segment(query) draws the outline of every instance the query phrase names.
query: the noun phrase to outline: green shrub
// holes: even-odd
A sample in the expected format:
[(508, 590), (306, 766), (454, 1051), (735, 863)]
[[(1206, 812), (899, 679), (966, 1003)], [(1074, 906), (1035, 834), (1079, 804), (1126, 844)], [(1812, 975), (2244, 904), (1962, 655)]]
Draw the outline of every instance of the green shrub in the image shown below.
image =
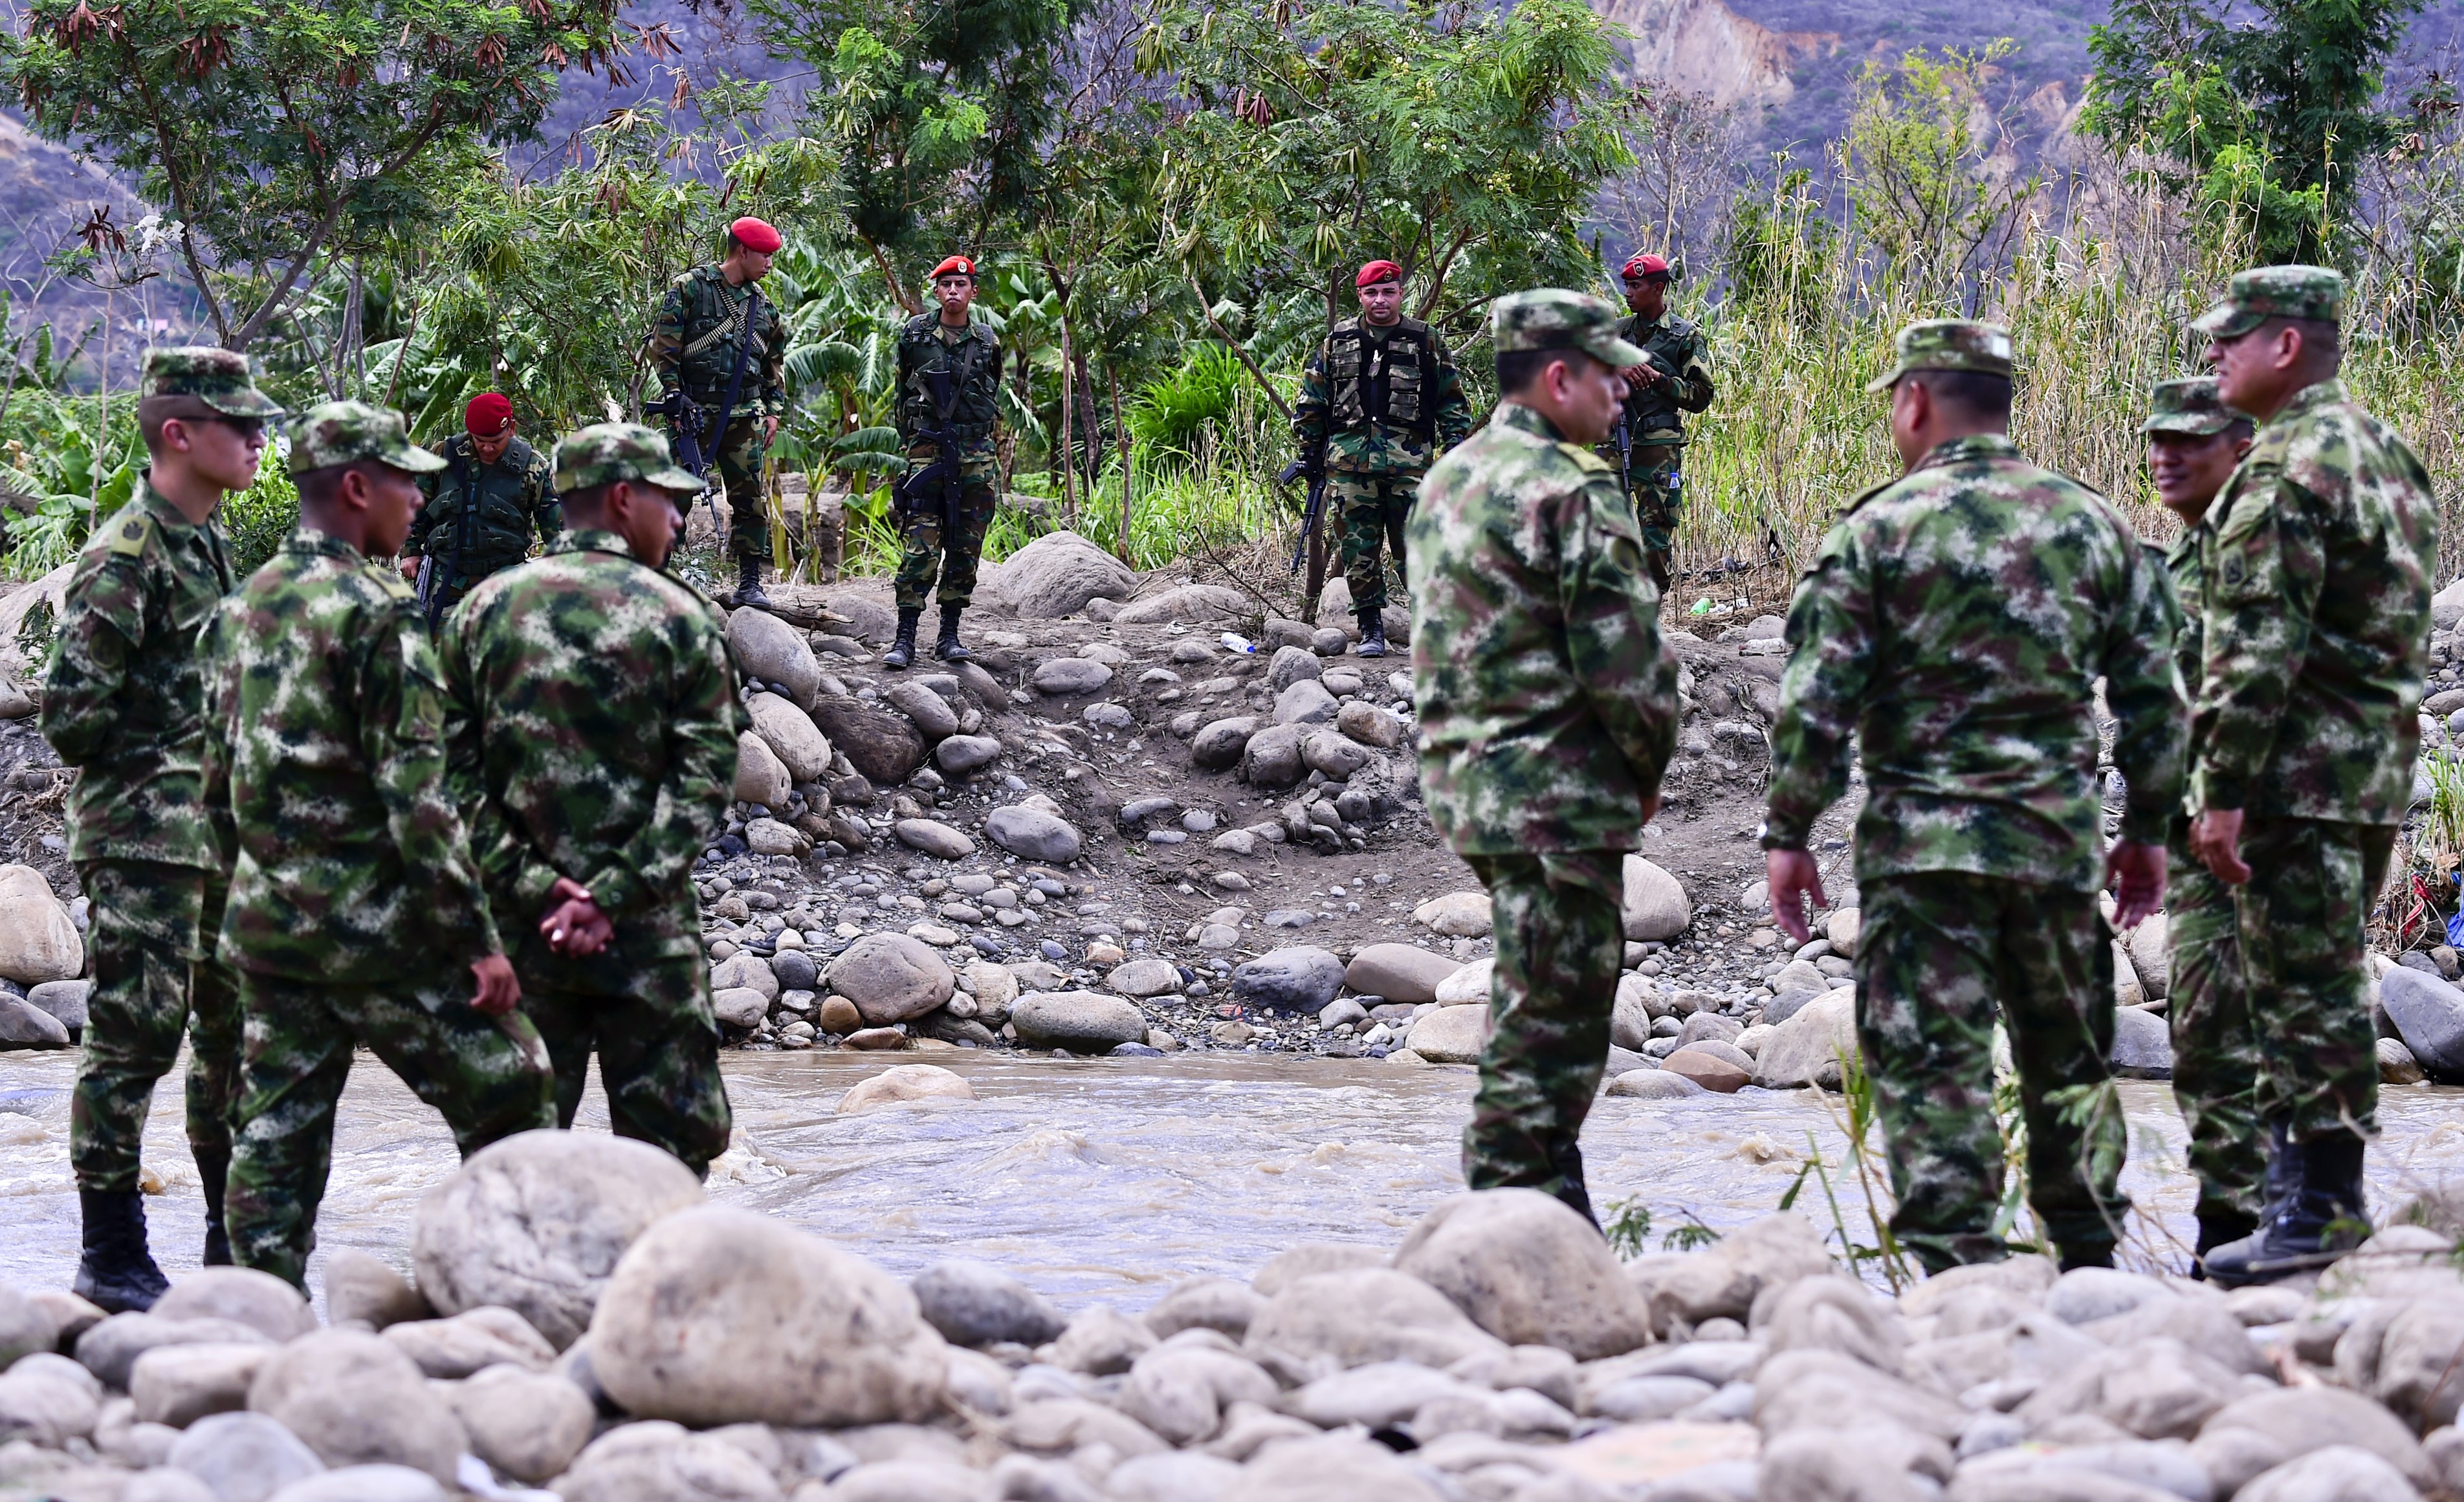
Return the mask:
[(243, 579), (271, 559), (283, 540), (295, 529), (298, 519), (298, 496), (281, 458), (270, 449), (263, 457), (256, 483), (248, 490), (229, 496), (222, 505), (221, 519), (231, 540), (231, 561), (235, 578)]

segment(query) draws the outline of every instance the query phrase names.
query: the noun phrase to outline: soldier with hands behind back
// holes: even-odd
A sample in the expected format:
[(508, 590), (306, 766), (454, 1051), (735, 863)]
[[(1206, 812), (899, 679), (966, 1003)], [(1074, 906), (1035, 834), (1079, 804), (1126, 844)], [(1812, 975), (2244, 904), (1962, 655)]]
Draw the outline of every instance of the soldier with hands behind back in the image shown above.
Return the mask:
[(1664, 257), (1645, 253), (1632, 257), (1620, 271), (1630, 316), (1619, 322), (1618, 337), (1645, 352), (1645, 362), (1620, 372), (1625, 385), (1621, 434), (1613, 434), (1613, 447), (1604, 448), (1602, 456), (1623, 465), (1628, 493), (1643, 535), (1655, 583), (1665, 593), (1673, 579), (1673, 541), (1682, 503), (1682, 462), (1684, 445), (1683, 414), (1705, 411), (1716, 394), (1706, 367), (1707, 341), (1695, 325), (1667, 312), (1666, 298), (1676, 274)]
[(700, 464), (716, 469), (715, 484), (729, 502), (728, 550), (738, 565), (739, 583), (732, 603), (764, 609), (770, 605), (761, 585), (762, 565), (770, 554), (767, 498), (762, 486), (763, 459), (788, 409), (782, 381), (786, 338), (782, 318), (758, 288), (784, 242), (777, 230), (759, 218), (742, 217), (730, 224), (723, 258), (679, 276), (666, 294), (652, 328), (649, 361), (662, 392), (657, 408), (693, 414), (690, 432), (677, 431), (671, 417), (671, 453), (697, 454)]
[(545, 458), (517, 434), (511, 401), (500, 393), (486, 391), (466, 404), (464, 431), (429, 445), (447, 467), (418, 479), (426, 500), (412, 525), (403, 559), (403, 571), (419, 588), (423, 608), (432, 624), (438, 622), (480, 581), (527, 558), (534, 532), (542, 544), (552, 542), (563, 528)]
[(883, 663), (900, 669), (913, 662), (919, 619), (938, 579), (940, 624), (934, 653), (946, 661), (971, 656), (958, 635), (960, 617), (972, 601), (984, 538), (995, 512), (998, 468), (994, 444), (1002, 358), (998, 337), (969, 312), (979, 290), (975, 262), (954, 254), (935, 266), (932, 279), (937, 309), (908, 320), (896, 344), (896, 424), (911, 468), (896, 489), (902, 553), (894, 583), (898, 635)]
[(283, 409), (254, 388), (244, 356), (213, 346), (150, 350), (145, 361), (138, 421), (151, 461), (128, 502), (94, 531), (67, 585), (38, 726), (65, 763), (80, 770), (67, 811), (68, 850), (89, 899), (93, 985), (70, 1118), (71, 1157), (79, 1191), (83, 1248), (74, 1291), (109, 1312), (146, 1309), (168, 1286), (149, 1253), (140, 1183), (142, 1137), (155, 1083), (174, 1067), (184, 1030), (192, 1034), (186, 1091), (187, 1133), (206, 1198), (206, 1264), (230, 1262), (223, 1205), (240, 1043), (239, 1007), (232, 976), (211, 954), (227, 880), (203, 797), (204, 694), (197, 631), (232, 585), (227, 539), (214, 516), (224, 497), (254, 482), (268, 422)]

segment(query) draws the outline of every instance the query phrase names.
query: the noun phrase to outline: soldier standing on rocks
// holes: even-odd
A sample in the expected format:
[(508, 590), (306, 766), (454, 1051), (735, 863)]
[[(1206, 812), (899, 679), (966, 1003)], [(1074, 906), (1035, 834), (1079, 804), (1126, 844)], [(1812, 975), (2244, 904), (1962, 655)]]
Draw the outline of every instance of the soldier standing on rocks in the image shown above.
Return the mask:
[(557, 445), (555, 482), (571, 527), (542, 558), (494, 577), (474, 592), (442, 642), (456, 802), (472, 809), (472, 845), (495, 912), (517, 929), (513, 954), (524, 1012), (540, 1032), (555, 1069), (558, 1121), (570, 1127), (595, 1047), (616, 1134), (655, 1143), (699, 1173), (727, 1146), (732, 1118), (717, 1062), (718, 1030), (700, 951), (700, 915), (690, 869), (724, 822), (742, 722), (717, 607), (663, 569), (697, 478), (673, 465), (664, 438), (639, 424), (584, 427)]
[(416, 479), (444, 462), (407, 441), (400, 413), (356, 402), (330, 402), (295, 417), (286, 430), (300, 505), (299, 526), (208, 623), (200, 649), (209, 665), (204, 795), (231, 874), (219, 954), (237, 969), (246, 1027), (227, 1216), (235, 1261), (301, 1285), (330, 1161), (334, 1113), (357, 1047), (368, 1047), (447, 1120), (464, 1156), (504, 1136), (555, 1122), (548, 1061), (536, 1032), (516, 1009), (520, 991), (493, 922), (446, 780), (438, 663), (410, 585), (372, 559), (398, 553), (421, 498)]
[(2375, 1036), (2366, 994), (2364, 928), (2409, 801), (2430, 626), (2437, 515), (2425, 467), (2394, 432), (2357, 404), (2339, 378), (2342, 276), (2321, 267), (2274, 266), (2236, 274), (2224, 299), (2193, 326), (2208, 339), (2221, 401), (2259, 422), (2255, 445), (2218, 498), (2200, 562), (2205, 668), (2195, 708), (2191, 848), (2217, 879), (2235, 889), (2241, 956), (2263, 1060), (2258, 1105), (2273, 1137), (2269, 1200), (2255, 1234), (2210, 1251), (2204, 1269), (2222, 1284), (2268, 1281), (2333, 1261), (2367, 1234), (2362, 1166), (2378, 1099)]
[[(739, 582), (733, 604), (766, 609), (770, 604), (761, 585), (761, 569), (770, 553), (767, 502), (762, 484), (763, 458), (788, 408), (782, 382), (786, 334), (779, 312), (758, 291), (783, 241), (778, 230), (759, 218), (741, 217), (730, 224), (723, 259), (680, 275), (668, 290), (653, 325), (649, 359), (665, 399), (681, 390), (710, 426), (696, 435), (704, 460), (716, 469), (716, 481), (729, 502), (728, 549), (738, 564)], [(726, 406), (731, 385), (736, 387), (734, 407)]]
[(1652, 815), (1677, 728), (1676, 665), (1658, 629), (1659, 599), (1614, 469), (1592, 452), (1613, 424), (1623, 387), (1617, 371), (1639, 362), (1640, 352), (1616, 337), (1614, 305), (1576, 292), (1541, 288), (1498, 299), (1490, 316), (1501, 400), (1487, 425), (1430, 469), (1408, 527), (1413, 665), (1427, 804), (1439, 832), (1483, 881), (1492, 897), (1496, 944), (1488, 1039), (1463, 1146), (1469, 1187), (1539, 1188), (1592, 1217), (1577, 1139), (1606, 1061), (1621, 946), (1622, 860)]
[[(2002, 1191), (2002, 1147), (1991, 1102), (1996, 1005), (2009, 1032), (2028, 1134), (2031, 1206), (2065, 1267), (2110, 1265), (2119, 1213), (2120, 1108), (2092, 1093), (2107, 1081), (2114, 1006), (2110, 933), (2096, 901), (2100, 869), (2114, 885), (2123, 928), (2155, 912), (2165, 883), (2165, 828), (2179, 801), (2185, 706), (2170, 656), (2166, 576), (2117, 510), (2075, 480), (2028, 462), (2007, 436), (2013, 368), (2008, 332), (1988, 323), (1936, 320), (1900, 330), (1895, 367), (1871, 387), (1891, 392), (1890, 431), (1908, 473), (1856, 498), (1828, 536), (1793, 599), (1763, 844), (1776, 919), (1799, 943), (1809, 939), (1805, 904), (1825, 902), (1808, 840), (1818, 814), (1846, 791), (1852, 734), (1859, 740), (1869, 794), (1855, 839), (1862, 917), (1855, 960), (1859, 1044), (1874, 1088), (1898, 1203), (1890, 1229), (1932, 1272), (2006, 1254), (1992, 1225)], [(2120, 842), (2103, 853), (2094, 689), (2100, 675), (2119, 730), (2112, 754), (2128, 785)]]
[[(2247, 1234), (2255, 1227), (2268, 1150), (2255, 1096), (2261, 1063), (2242, 975), (2233, 894), (2191, 854), (2188, 811), (2175, 811), (2169, 830), (2166, 911), (2168, 956), (2167, 1011), (2173, 1056), (2172, 1091), (2188, 1129), (2189, 1167), (2198, 1182), (2198, 1255)], [(2145, 424), (2149, 470), (2162, 502), (2181, 519), (2184, 531), (2165, 560), (2178, 607), (2172, 634), (2175, 667), (2186, 685), (2197, 683), (2204, 668), (2199, 556), (2219, 519), (2211, 505), (2252, 445), (2253, 422), (2223, 404), (2212, 377), (2163, 381), (2153, 387)], [(2196, 757), (2195, 736), (2187, 758)]]
[(1642, 532), (1655, 583), (1664, 593), (1673, 579), (1673, 540), (1682, 504), (1682, 459), (1684, 443), (1683, 414), (1705, 411), (1716, 394), (1706, 368), (1707, 341), (1695, 325), (1667, 312), (1666, 296), (1675, 274), (1666, 258), (1646, 253), (1630, 258), (1620, 273), (1631, 316), (1619, 322), (1618, 337), (1645, 351), (1646, 362), (1624, 370), (1624, 454), (1615, 443), (1603, 447), (1602, 457), (1626, 464), (1629, 494)]
[(1340, 556), (1361, 634), (1358, 655), (1376, 658), (1388, 651), (1381, 615), (1387, 597), (1380, 544), (1391, 545), (1398, 572), (1405, 570), (1407, 524), (1424, 475), (1437, 454), (1463, 441), (1470, 428), (1470, 412), (1452, 356), (1434, 327), (1401, 314), (1402, 274), (1396, 262), (1379, 258), (1365, 265), (1354, 278), (1362, 315), (1337, 322), (1309, 362), (1292, 416), (1294, 437), (1304, 464), (1326, 476), (1326, 498), (1339, 518)]
[(206, 1202), (205, 1264), (230, 1263), (223, 1210), (241, 1027), (233, 980), (207, 941), (219, 921), (227, 879), (202, 797), (204, 696), (196, 632), (232, 585), (227, 539), (213, 516), (226, 494), (253, 485), (265, 443), (264, 424), (283, 409), (254, 388), (244, 356), (217, 347), (154, 349), (146, 356), (138, 420), (151, 461), (129, 501), (93, 533), (67, 585), (38, 725), (64, 763), (80, 769), (67, 815), (68, 850), (89, 899), (94, 981), (71, 1115), (71, 1155), (79, 1191), (84, 1244), (74, 1291), (109, 1312), (146, 1309), (168, 1288), (150, 1253), (139, 1183), (142, 1137), (155, 1083), (174, 1066), (184, 1030), (191, 1030), (192, 1053), (186, 1085), (187, 1131)]
[[(950, 255), (935, 268), (932, 279), (938, 309), (911, 319), (902, 328), (896, 348), (897, 387), (896, 424), (910, 462), (910, 482), (901, 488), (901, 560), (894, 580), (898, 637), (882, 661), (894, 669), (913, 662), (919, 620), (937, 575), (941, 623), (934, 653), (946, 661), (972, 656), (957, 635), (960, 617), (972, 599), (985, 534), (995, 514), (998, 469), (994, 443), (1002, 357), (998, 336), (969, 316), (978, 289), (975, 262), (963, 255)], [(944, 459), (954, 459), (958, 469), (955, 504), (945, 483), (924, 473)], [(956, 445), (957, 455), (943, 455), (942, 438)]]
[(433, 561), (425, 602), (430, 620), (439, 620), (480, 581), (527, 558), (534, 530), (542, 543), (552, 542), (563, 528), (545, 458), (517, 434), (512, 404), (503, 394), (486, 391), (466, 406), (465, 431), (434, 442), (429, 449), (447, 462), (445, 470), (418, 476), (426, 501), (412, 524), (403, 561), (404, 575), (416, 581), (422, 558)]

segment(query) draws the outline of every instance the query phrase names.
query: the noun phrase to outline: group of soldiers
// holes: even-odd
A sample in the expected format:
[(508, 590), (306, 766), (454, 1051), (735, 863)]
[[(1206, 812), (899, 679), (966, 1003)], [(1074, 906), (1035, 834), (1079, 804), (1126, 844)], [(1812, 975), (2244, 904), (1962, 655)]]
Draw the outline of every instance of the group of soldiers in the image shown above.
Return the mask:
[[(1824, 895), (1810, 837), (1860, 755), (1868, 796), (1857, 824), (1857, 1034), (1890, 1161), (1893, 1239), (1929, 1270), (2005, 1256), (2003, 1138), (1992, 1109), (1995, 1021), (2006, 1031), (2026, 1130), (2028, 1195), (2039, 1233), (2066, 1268), (2110, 1265), (2127, 1206), (2115, 1184), (2125, 1145), (2108, 1062), (2114, 1025), (2112, 935), (2167, 910), (2176, 1086), (2199, 1189), (2194, 1274), (2238, 1286), (2329, 1263), (2367, 1233), (2363, 1170), (2378, 1089), (2363, 932), (2409, 800), (2436, 553), (2436, 512), (2420, 460), (2340, 382), (2343, 278), (2321, 267), (2244, 271), (2193, 328), (2216, 372), (2157, 384), (2145, 428), (2155, 488), (2185, 527), (2169, 556), (2156, 553), (2103, 497), (2026, 458), (2008, 436), (2014, 360), (2006, 330), (1972, 320), (1922, 321), (1899, 331), (1895, 364), (1876, 381), (1905, 474), (1855, 498), (1826, 538), (1793, 595), (1763, 843), (1776, 920), (1800, 944)], [(1655, 812), (1679, 713), (1649, 541), (1599, 444), (1619, 419), (1645, 352), (1601, 299), (1551, 289), (1501, 298), (1491, 309), (1501, 404), (1485, 427), (1429, 469), (1408, 528), (1416, 695), (1430, 815), (1491, 891), (1497, 914), (1492, 1021), (1463, 1157), (1472, 1186), (1529, 1185), (1591, 1213), (1576, 1139), (1603, 1067), (1619, 952), (1619, 862)], [(2123, 806), (2109, 849), (2099, 780), (2099, 680)]]

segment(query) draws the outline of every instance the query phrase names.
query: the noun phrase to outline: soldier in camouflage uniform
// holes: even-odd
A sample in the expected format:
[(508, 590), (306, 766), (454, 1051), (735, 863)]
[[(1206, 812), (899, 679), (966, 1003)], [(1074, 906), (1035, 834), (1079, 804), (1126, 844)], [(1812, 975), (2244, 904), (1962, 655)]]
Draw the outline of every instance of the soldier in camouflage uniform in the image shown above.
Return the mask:
[(487, 392), (466, 406), (465, 431), (436, 441), (429, 447), (448, 467), (418, 477), (426, 501), (413, 522), (405, 550), (404, 573), (416, 581), (421, 560), (433, 560), (423, 603), (431, 621), (441, 620), (478, 582), (527, 558), (534, 531), (542, 543), (552, 542), (563, 527), (546, 459), (517, 434), (511, 402), (500, 393)]
[(2366, 995), (2364, 929), (2409, 803), (2427, 656), (2437, 516), (2427, 471), (2402, 439), (2355, 402), (2339, 378), (2342, 276), (2321, 267), (2276, 266), (2237, 274), (2225, 299), (2193, 326), (2209, 339), (2222, 400), (2260, 422), (2254, 447), (2219, 497), (2200, 563), (2206, 663), (2193, 715), (2192, 849), (2218, 879), (2234, 888), (2250, 1010), (2260, 1030), (2259, 1109), (2275, 1136), (2274, 1194), (2256, 1233), (2208, 1254), (2208, 1274), (2229, 1285), (2271, 1279), (2333, 1260), (2365, 1234), (2364, 1147), (2376, 1129), (2376, 1041)]
[(1536, 1187), (1592, 1216), (1577, 1139), (1605, 1064), (1621, 950), (1622, 861), (1653, 813), (1677, 728), (1676, 665), (1658, 629), (1659, 599), (1614, 471), (1591, 450), (1613, 424), (1622, 387), (1616, 372), (1640, 356), (1614, 335), (1614, 306), (1580, 293), (1543, 288), (1499, 299), (1491, 309), (1501, 401), (1486, 426), (1430, 469), (1408, 525), (1413, 665), (1427, 806), (1439, 831), (1492, 895), (1496, 941), (1490, 1021), (1463, 1156), (1470, 1187)]
[[(734, 604), (766, 609), (769, 603), (761, 585), (761, 567), (770, 555), (767, 502), (762, 484), (763, 460), (788, 407), (783, 386), (784, 324), (776, 308), (760, 297), (758, 286), (783, 242), (776, 229), (758, 218), (744, 217), (731, 223), (724, 258), (679, 276), (665, 296), (652, 329), (649, 360), (664, 400), (679, 390), (701, 410), (701, 422), (714, 426), (697, 435), (705, 463), (715, 468), (715, 482), (729, 501), (728, 548), (740, 569)], [(723, 430), (715, 429), (740, 358), (742, 374)]]
[[(941, 620), (935, 654), (949, 661), (972, 656), (957, 635), (961, 614), (971, 602), (985, 534), (995, 513), (998, 472), (995, 444), (1002, 357), (998, 336), (969, 315), (978, 286), (975, 263), (956, 254), (936, 265), (932, 278), (938, 308), (906, 322), (896, 344), (897, 394), (895, 420), (911, 469), (898, 493), (902, 556), (893, 583), (899, 633), (884, 663), (901, 669), (913, 662), (919, 618), (937, 579)], [(953, 504), (944, 478), (928, 473), (942, 456), (935, 432), (946, 434), (957, 445), (959, 491)]]
[[(2255, 1229), (2267, 1158), (2266, 1131), (2256, 1111), (2257, 1040), (2243, 986), (2233, 895), (2189, 850), (2189, 817), (2177, 809), (2169, 828), (2166, 911), (2168, 956), (2167, 1012), (2173, 1054), (2172, 1091), (2188, 1129), (2189, 1167), (2199, 1185), (2197, 1251), (2200, 1256)], [(2158, 382), (2143, 430), (2148, 440), (2150, 472), (2163, 503), (2181, 519), (2184, 533), (2165, 558), (2178, 609), (2172, 622), (2175, 664), (2185, 685), (2197, 683), (2203, 665), (2198, 557), (2215, 518), (2211, 504), (2251, 445), (2252, 422), (2224, 405), (2211, 376)]]
[(202, 797), (203, 695), (196, 631), (232, 585), (227, 539), (212, 515), (226, 493), (253, 484), (265, 441), (264, 422), (283, 409), (254, 389), (244, 356), (215, 347), (153, 349), (145, 362), (138, 417), (152, 461), (128, 502), (93, 532), (67, 586), (38, 723), (63, 762), (80, 771), (67, 812), (68, 850), (90, 901), (94, 984), (71, 1115), (71, 1154), (79, 1190), (84, 1241), (75, 1292), (111, 1312), (146, 1308), (168, 1287), (150, 1255), (139, 1185), (142, 1137), (155, 1083), (173, 1067), (185, 1028), (194, 1040), (186, 1087), (188, 1136), (207, 1203), (206, 1264), (229, 1263), (223, 1206), (240, 1024), (232, 978), (204, 941), (219, 919), (226, 879)]
[[(2122, 1147), (2118, 1113), (2086, 1129), (2064, 1119), (2057, 1094), (2106, 1082), (2115, 1005), (2109, 932), (2096, 901), (2101, 869), (2117, 883), (2118, 921), (2131, 927), (2154, 910), (2163, 892), (2165, 827), (2179, 800), (2184, 702), (2169, 652), (2166, 576), (2117, 510), (2074, 480), (2026, 461), (2007, 436), (2012, 364), (2008, 333), (1993, 325), (1943, 320), (1902, 329), (1896, 367), (1873, 387), (1892, 391), (1892, 436), (1908, 473), (1858, 497), (1827, 537), (1793, 600), (1763, 842), (1776, 918), (1801, 943), (1808, 936), (1804, 903), (1823, 901), (1808, 840), (1818, 814), (1846, 791), (1854, 734), (1869, 789), (1855, 839), (1862, 920), (1855, 960), (1860, 1049), (1873, 1082), (1898, 1203), (1891, 1230), (1931, 1271), (2006, 1254), (1993, 1224), (2002, 1190), (2002, 1149), (1991, 1103), (1996, 1006), (2009, 1033), (2029, 1139), (2030, 1199), (2040, 1229), (2068, 1267), (2109, 1264), (2123, 1202), (2113, 1181)], [(2119, 727), (2113, 754), (2129, 788), (2120, 844), (2103, 853), (2094, 691), (2100, 674)]]
[(1663, 592), (1672, 581), (1674, 534), (1682, 505), (1682, 460), (1684, 444), (1683, 414), (1705, 411), (1716, 394), (1706, 367), (1707, 342), (1699, 328), (1666, 311), (1666, 293), (1675, 274), (1663, 256), (1639, 254), (1625, 264), (1621, 274), (1631, 316), (1620, 322), (1618, 337), (1645, 351), (1647, 362), (1622, 373), (1627, 386), (1622, 415), (1624, 454), (1616, 440), (1602, 448), (1602, 457), (1625, 465), (1628, 489), (1643, 536), (1655, 582)]
[(555, 1123), (548, 1061), (536, 1032), (516, 1009), (520, 991), (500, 945), (446, 779), (440, 672), (411, 588), (392, 569), (368, 560), (399, 551), (420, 499), (414, 477), (443, 463), (407, 441), (399, 413), (349, 401), (313, 407), (287, 427), (300, 503), (300, 526), (209, 620), (200, 649), (209, 663), (205, 797), (232, 876), (218, 946), (237, 971), (246, 1028), (228, 1213), (235, 1261), (301, 1285), (329, 1166), (334, 1113), (357, 1047), (368, 1047), (447, 1120), (464, 1156), (506, 1135)]
[(718, 607), (662, 569), (697, 479), (673, 466), (664, 439), (647, 427), (610, 423), (580, 430), (557, 446), (555, 481), (574, 527), (541, 558), (492, 578), (474, 592), (442, 642), (456, 800), (472, 809), (473, 847), (495, 911), (507, 926), (525, 1013), (539, 1029), (555, 1067), (559, 1122), (571, 1126), (595, 1046), (615, 1133), (657, 1144), (700, 1173), (727, 1145), (732, 1119), (717, 1063), (718, 1032), (699, 944), (700, 916), (690, 868), (724, 822), (742, 725)]
[(1354, 278), (1363, 314), (1336, 323), (1308, 364), (1292, 415), (1293, 434), (1305, 466), (1326, 476), (1326, 499), (1334, 509), (1345, 575), (1362, 637), (1359, 655), (1380, 657), (1388, 651), (1381, 617), (1387, 595), (1380, 545), (1391, 545), (1398, 572), (1406, 571), (1407, 524), (1424, 474), (1438, 454), (1465, 439), (1471, 416), (1451, 354), (1433, 326), (1401, 314), (1401, 272), (1392, 260), (1375, 260)]

